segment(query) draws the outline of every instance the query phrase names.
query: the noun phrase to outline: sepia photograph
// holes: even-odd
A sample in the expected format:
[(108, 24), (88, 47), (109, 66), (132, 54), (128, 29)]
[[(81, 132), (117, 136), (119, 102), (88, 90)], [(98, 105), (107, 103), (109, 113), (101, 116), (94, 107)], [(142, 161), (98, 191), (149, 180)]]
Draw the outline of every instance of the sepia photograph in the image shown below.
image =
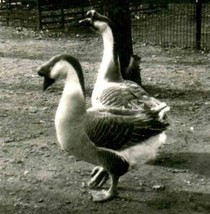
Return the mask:
[(210, 214), (210, 0), (0, 0), (0, 214), (119, 214)]

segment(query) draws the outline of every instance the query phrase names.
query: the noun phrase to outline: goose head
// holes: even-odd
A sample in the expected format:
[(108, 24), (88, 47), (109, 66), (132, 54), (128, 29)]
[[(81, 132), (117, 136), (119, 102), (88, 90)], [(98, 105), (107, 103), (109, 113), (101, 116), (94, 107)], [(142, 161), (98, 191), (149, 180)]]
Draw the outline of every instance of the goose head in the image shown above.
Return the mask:
[(66, 79), (66, 78), (68, 74), (68, 69), (66, 69), (66, 63), (70, 64), (74, 70), (77, 75), (76, 75), (78, 78), (84, 94), (85, 89), (84, 80), (82, 69), (80, 64), (78, 60), (75, 58), (67, 54), (60, 54), (53, 57), (48, 61), (42, 65), (38, 68), (37, 72), (39, 76), (44, 77), (43, 90), (45, 90), (50, 86), (57, 81), (62, 79)]
[(106, 30), (107, 28), (111, 28), (112, 32), (114, 29), (113, 22), (107, 17), (103, 15), (102, 15), (94, 10), (89, 10), (86, 14), (86, 19), (80, 21), (80, 23), (86, 23), (90, 26), (97, 32), (100, 34), (103, 34)]

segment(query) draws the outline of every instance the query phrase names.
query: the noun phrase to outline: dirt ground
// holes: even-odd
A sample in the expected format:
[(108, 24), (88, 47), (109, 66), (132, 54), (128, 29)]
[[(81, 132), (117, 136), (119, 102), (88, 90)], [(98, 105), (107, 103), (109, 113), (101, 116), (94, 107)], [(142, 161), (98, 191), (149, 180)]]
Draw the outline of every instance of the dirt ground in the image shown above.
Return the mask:
[(64, 52), (71, 54), (79, 59), (84, 69), (87, 92), (87, 103), (90, 104), (90, 97), (97, 71), (102, 55), (102, 47), (101, 38), (85, 35), (81, 33), (65, 36), (61, 34), (51, 35), (19, 28), (10, 28), (0, 27), (0, 149), (0, 214), (14, 214), (25, 213), (29, 214), (102, 213), (174, 214), (179, 213), (193, 214), (200, 213), (210, 213), (210, 92), (210, 54), (188, 50), (164, 48), (137, 43), (133, 44), (135, 52), (143, 58), (141, 63), (143, 84), (150, 94), (166, 102), (171, 106), (170, 117), (171, 125), (168, 131), (168, 143), (160, 152), (158, 157), (149, 164), (143, 166), (137, 170), (129, 172), (121, 178), (119, 185), (119, 196), (110, 202), (102, 203), (93, 203), (89, 194), (89, 190), (85, 183), (90, 179), (90, 173), (93, 166), (68, 155), (57, 146), (54, 125), (54, 116), (62, 90), (62, 84), (56, 84), (46, 92), (42, 91), (42, 78), (38, 77), (36, 71), (37, 67), (54, 55)]

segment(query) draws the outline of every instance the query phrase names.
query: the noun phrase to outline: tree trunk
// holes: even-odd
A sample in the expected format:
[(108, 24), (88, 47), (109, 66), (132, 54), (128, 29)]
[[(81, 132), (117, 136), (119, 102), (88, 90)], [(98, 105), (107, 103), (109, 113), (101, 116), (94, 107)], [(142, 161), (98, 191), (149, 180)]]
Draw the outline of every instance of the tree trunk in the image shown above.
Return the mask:
[(130, 79), (140, 84), (138, 77), (140, 78), (140, 72), (136, 69), (137, 67), (135, 66), (134, 72), (132, 68), (131, 71), (135, 73), (135, 79), (129, 74), (131, 70), (127, 68), (133, 67), (133, 60), (137, 65), (137, 61), (135, 61), (135, 58), (132, 58), (133, 52), (132, 42), (131, 23), (131, 19), (129, 5), (129, 0), (103, 0), (103, 8), (106, 16), (108, 16), (115, 24), (117, 34), (115, 38), (118, 45), (119, 51), (119, 56), (121, 71), (122, 75), (124, 79)]

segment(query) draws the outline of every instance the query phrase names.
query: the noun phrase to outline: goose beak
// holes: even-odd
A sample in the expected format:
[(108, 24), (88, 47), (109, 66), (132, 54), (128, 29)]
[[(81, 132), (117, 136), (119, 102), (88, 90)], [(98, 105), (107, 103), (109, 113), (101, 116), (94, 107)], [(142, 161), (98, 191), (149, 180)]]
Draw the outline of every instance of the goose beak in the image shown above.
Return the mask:
[(55, 80), (50, 78), (46, 76), (44, 77), (43, 90), (44, 91), (55, 82)]
[(92, 19), (91, 21), (91, 18), (86, 18), (81, 20), (78, 22), (82, 24), (83, 23), (91, 23)]
[(39, 69), (37, 72), (38, 75), (42, 77), (44, 77), (43, 88), (44, 91), (55, 82), (55, 80), (47, 76), (45, 72), (44, 73), (43, 69)]

